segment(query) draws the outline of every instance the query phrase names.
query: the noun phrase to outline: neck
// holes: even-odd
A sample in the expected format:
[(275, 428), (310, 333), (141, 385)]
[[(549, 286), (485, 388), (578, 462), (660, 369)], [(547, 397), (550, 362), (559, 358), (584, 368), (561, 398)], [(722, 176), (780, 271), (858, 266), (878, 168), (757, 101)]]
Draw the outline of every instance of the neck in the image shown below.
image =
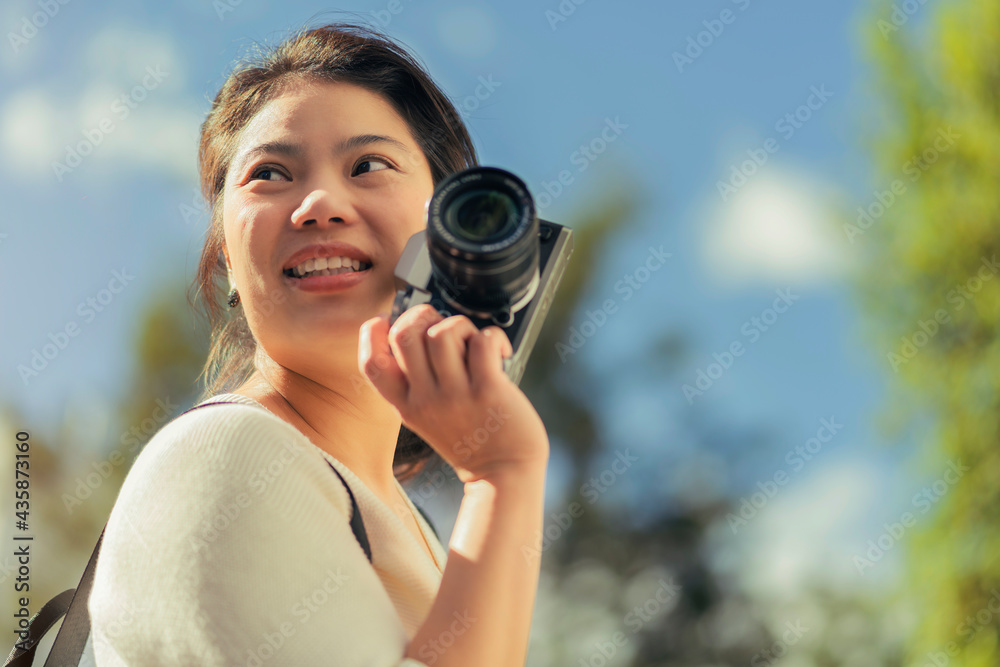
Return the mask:
[(344, 464), (374, 493), (384, 500), (397, 497), (392, 465), (401, 420), (398, 411), (360, 374), (355, 365), (353, 372), (345, 367), (334, 373), (328, 372), (318, 381), (281, 365), (262, 352), (257, 356), (256, 369), (247, 382), (232, 392), (253, 398), (298, 429), (316, 445)]

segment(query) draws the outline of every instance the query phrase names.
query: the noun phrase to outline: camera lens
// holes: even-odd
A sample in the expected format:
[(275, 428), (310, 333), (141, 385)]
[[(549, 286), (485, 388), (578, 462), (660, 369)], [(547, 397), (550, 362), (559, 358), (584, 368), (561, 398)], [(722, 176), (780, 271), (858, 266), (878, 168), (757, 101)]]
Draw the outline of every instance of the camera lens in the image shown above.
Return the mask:
[(484, 241), (488, 239), (501, 237), (513, 230), (518, 218), (516, 206), (513, 200), (505, 193), (491, 190), (471, 190), (456, 197), (446, 212), (446, 223), (450, 229), (472, 241)]
[(428, 205), (427, 242), (433, 275), (445, 298), (461, 309), (482, 316), (503, 312), (513, 313), (529, 302), (537, 285), (540, 248), (538, 233), (539, 226), (533, 200), (522, 180), (507, 171), (490, 167), (474, 167), (449, 176), (436, 189)]

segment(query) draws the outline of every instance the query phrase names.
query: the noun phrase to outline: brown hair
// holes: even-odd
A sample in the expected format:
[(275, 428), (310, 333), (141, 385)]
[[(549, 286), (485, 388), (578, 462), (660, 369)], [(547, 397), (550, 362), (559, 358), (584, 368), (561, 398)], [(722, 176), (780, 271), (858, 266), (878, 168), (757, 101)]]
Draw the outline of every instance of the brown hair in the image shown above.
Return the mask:
[[(225, 181), (241, 130), (267, 102), (280, 95), (285, 85), (296, 81), (319, 80), (353, 83), (384, 97), (406, 122), (428, 162), (435, 185), (451, 173), (478, 164), (474, 145), (455, 107), (431, 79), (422, 65), (404, 48), (373, 28), (349, 23), (332, 23), (318, 27), (301, 29), (285, 41), (238, 65), (223, 83), (202, 126), (198, 153), (201, 191), (210, 211), (209, 226), (196, 276), (187, 295), (190, 304), (207, 318), (212, 339), (209, 354), (200, 376), (206, 378), (198, 401), (237, 388), (254, 372), (260, 349), (250, 330), (242, 308), (223, 309), (226, 266), (223, 253), (222, 200)], [(437, 452), (403, 425), (399, 433), (393, 463), (394, 475), (402, 482), (422, 472)]]

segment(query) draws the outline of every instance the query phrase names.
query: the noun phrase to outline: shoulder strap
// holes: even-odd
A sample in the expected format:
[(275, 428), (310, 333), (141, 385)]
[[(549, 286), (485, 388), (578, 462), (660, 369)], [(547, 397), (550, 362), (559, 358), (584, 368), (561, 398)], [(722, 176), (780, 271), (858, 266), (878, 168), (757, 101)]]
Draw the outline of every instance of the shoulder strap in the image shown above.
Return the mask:
[(79, 584), (75, 589), (68, 589), (50, 599), (28, 622), (26, 639), (15, 644), (4, 665), (12, 667), (31, 667), (40, 640), (60, 618), (66, 615), (46, 660), (45, 667), (51, 667), (79, 664), (90, 633), (90, 620), (87, 602), (93, 581), (94, 571), (104, 532), (103, 528)]
[[(370, 546), (366, 531), (364, 527), (362, 516), (353, 494), (340, 472), (327, 460), (328, 464), (340, 479), (347, 491), (352, 505), (352, 512), (350, 524), (356, 538), (366, 555), (369, 561), (372, 562), (372, 558)], [(185, 413), (198, 408), (210, 405), (230, 403), (236, 403), (233, 401), (213, 401), (199, 404), (185, 411)]]
[(341, 480), (345, 487), (349, 495), (352, 507), (352, 514), (350, 523), (355, 536), (370, 562), (372, 562), (372, 558), (370, 546), (364, 526), (359, 508), (357, 504), (353, 493), (340, 472), (327, 460), (328, 464)]
[[(3, 667), (31, 667), (40, 640), (64, 614), (65, 619), (60, 627), (43, 667), (60, 667), (79, 664), (91, 631), (91, 621), (87, 604), (93, 582), (94, 572), (107, 523), (99, 537), (78, 586), (74, 589), (68, 589), (50, 599), (28, 622), (27, 637), (23, 642), (18, 640), (5, 662)], [(327, 462), (341, 480), (348, 492), (352, 505), (351, 528), (370, 562), (372, 558), (370, 547), (359, 508), (349, 486), (333, 465)], [(206, 406), (234, 402), (230, 401), (213, 401), (195, 405), (181, 414)]]
[(440, 537), (430, 517), (422, 507), (418, 504), (414, 502), (414, 505), (424, 518), (434, 534), (440, 542)]

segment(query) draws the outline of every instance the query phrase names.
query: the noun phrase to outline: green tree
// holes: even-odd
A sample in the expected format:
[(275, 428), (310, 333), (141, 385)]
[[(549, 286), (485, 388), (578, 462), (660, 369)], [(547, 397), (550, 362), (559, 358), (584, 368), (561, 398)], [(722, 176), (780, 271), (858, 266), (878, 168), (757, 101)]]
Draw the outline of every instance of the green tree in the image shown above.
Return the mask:
[[(867, 262), (858, 287), (871, 314), (876, 351), (898, 378), (884, 423), (898, 432), (906, 425), (923, 436), (921, 449), (928, 464), (922, 472), (931, 483), (944, 475), (943, 461), (959, 462), (969, 469), (959, 477), (954, 472), (925, 497), (930, 508), (922, 519), (923, 506), (914, 501), (918, 522), (904, 539), (908, 550), (907, 594), (915, 597), (919, 623), (908, 647), (911, 664), (955, 664), (990, 667), (1000, 664), (1000, 614), (989, 608), (1000, 609), (1000, 409), (1000, 264), (1000, 55), (1000, 4), (993, 0), (961, 0), (939, 5), (879, 1), (864, 32), (877, 70), (873, 96), (882, 102), (871, 142), (880, 173), (875, 196), (863, 206), (869, 218), (857, 211), (843, 229)], [(921, 493), (927, 481), (914, 482), (913, 493)]]
[[(69, 413), (52, 429), (37, 428), (12, 406), (0, 407), (0, 422), (10, 434), (23, 430), (30, 433), (31, 508), (29, 525), (34, 541), (28, 610), (33, 614), (47, 601), (64, 590), (76, 587), (111, 511), (129, 468), (141, 449), (160, 428), (192, 403), (199, 387), (194, 383), (207, 352), (206, 334), (197, 330), (184, 296), (184, 284), (179, 281), (152, 295), (137, 320), (130, 378), (123, 378), (123, 396), (112, 400), (116, 409), (109, 417), (104, 434), (87, 433), (88, 438), (103, 438), (107, 443), (100, 451), (83, 451), (77, 439), (83, 428), (93, 428), (95, 422), (77, 423), (78, 417)], [(17, 573), (17, 560), (10, 555), (0, 558), (0, 582), (6, 590), (0, 601), (0, 612), (12, 619), (22, 593), (16, 593), (12, 582)], [(35, 664), (48, 653), (62, 621), (40, 643)], [(14, 515), (13, 491), (0, 502), (9, 517)], [(14, 480), (13, 455), (2, 466), (7, 479)], [(5, 650), (17, 639), (11, 634)]]

